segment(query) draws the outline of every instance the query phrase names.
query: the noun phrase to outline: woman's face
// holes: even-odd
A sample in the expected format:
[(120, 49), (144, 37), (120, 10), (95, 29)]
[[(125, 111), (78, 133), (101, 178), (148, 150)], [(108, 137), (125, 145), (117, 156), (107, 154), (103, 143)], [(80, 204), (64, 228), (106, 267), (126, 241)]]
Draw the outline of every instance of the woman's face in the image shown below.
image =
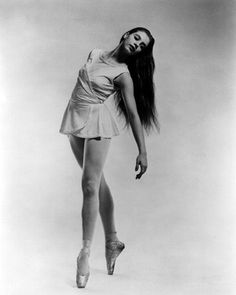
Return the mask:
[(127, 55), (131, 56), (135, 55), (140, 52), (146, 47), (147, 47), (150, 41), (149, 37), (148, 36), (145, 32), (141, 31), (138, 31), (131, 34), (128, 34), (125, 38), (122, 45), (124, 51)]

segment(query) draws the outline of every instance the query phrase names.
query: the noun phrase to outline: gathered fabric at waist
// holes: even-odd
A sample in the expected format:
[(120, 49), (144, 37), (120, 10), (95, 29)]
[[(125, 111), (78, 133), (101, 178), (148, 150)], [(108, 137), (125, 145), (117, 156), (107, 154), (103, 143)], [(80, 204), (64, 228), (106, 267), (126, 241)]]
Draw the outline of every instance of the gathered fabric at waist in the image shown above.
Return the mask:
[(75, 105), (97, 104), (102, 103), (107, 99), (105, 97), (101, 97), (93, 94), (94, 93), (89, 93), (85, 91), (81, 88), (76, 88), (76, 90), (74, 90), (71, 96), (70, 101)]
[(72, 106), (76, 108), (89, 106), (92, 105), (101, 104), (105, 102), (105, 100), (102, 100), (95, 97), (96, 98), (92, 98), (91, 95), (88, 99), (86, 96), (82, 96), (78, 98), (72, 97), (70, 98), (69, 102), (71, 105)]

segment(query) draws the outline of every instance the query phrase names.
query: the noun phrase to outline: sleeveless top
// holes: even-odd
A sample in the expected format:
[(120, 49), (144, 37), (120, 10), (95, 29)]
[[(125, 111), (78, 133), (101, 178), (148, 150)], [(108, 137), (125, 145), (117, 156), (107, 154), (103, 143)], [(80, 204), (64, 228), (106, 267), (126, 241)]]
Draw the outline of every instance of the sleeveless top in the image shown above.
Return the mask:
[(119, 89), (114, 85), (114, 79), (123, 73), (129, 72), (127, 65), (106, 61), (103, 57), (103, 50), (99, 49), (93, 49), (90, 53), (86, 63), (84, 65), (79, 71), (77, 81), (63, 116), (61, 127), (59, 132), (65, 134), (72, 134), (79, 137), (86, 138), (102, 137), (109, 138), (120, 134), (121, 129), (123, 128), (122, 120), (119, 115), (115, 102), (115, 95), (118, 99), (120, 95)]

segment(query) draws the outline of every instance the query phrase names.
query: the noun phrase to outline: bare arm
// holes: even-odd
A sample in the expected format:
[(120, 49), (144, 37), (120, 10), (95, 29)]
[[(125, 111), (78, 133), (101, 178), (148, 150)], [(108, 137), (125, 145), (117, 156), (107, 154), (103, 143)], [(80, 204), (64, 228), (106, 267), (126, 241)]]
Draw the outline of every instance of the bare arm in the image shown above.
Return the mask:
[(142, 174), (144, 174), (147, 168), (147, 156), (144, 137), (143, 130), (137, 110), (136, 104), (134, 96), (133, 82), (131, 77), (129, 73), (124, 73), (122, 74), (116, 78), (115, 83), (120, 87), (121, 91), (129, 118), (130, 123), (134, 137), (138, 147), (139, 153), (138, 157), (137, 155), (135, 170), (137, 172), (140, 165), (140, 170), (139, 174), (136, 175), (136, 180), (137, 178), (141, 178)]

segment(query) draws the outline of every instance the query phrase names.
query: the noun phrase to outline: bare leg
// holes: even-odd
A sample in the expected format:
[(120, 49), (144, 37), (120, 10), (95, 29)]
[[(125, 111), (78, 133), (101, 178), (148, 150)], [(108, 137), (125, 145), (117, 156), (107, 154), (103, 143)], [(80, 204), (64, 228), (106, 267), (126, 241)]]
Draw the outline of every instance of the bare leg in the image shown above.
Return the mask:
[[(109, 189), (106, 184), (102, 172), (103, 167), (110, 141), (109, 139), (103, 139), (99, 140), (91, 139), (84, 139), (71, 135), (70, 138), (70, 142), (72, 150), (81, 168), (83, 167), (82, 186), (84, 197), (84, 201), (82, 211), (83, 224), (83, 240), (91, 239), (93, 235), (91, 230), (92, 227), (88, 226), (89, 230), (88, 231), (84, 230), (84, 227), (86, 227), (87, 222), (92, 225), (94, 222), (94, 218), (97, 214), (94, 213), (98, 211), (98, 198), (97, 199), (94, 196), (99, 193), (103, 193), (103, 198), (99, 198), (104, 201), (104, 193), (108, 193)], [(91, 214), (85, 210), (88, 207)], [(91, 220), (87, 217), (92, 215)], [(102, 186), (99, 190), (99, 187), (102, 183)], [(105, 205), (102, 206), (104, 209)]]
[(79, 267), (79, 273), (84, 275), (89, 272), (88, 262), (89, 250), (91, 242), (93, 237), (95, 226), (98, 210), (98, 197), (103, 168), (109, 147), (110, 139), (103, 139), (99, 140), (93, 139), (85, 139), (78, 138), (74, 136), (70, 136), (70, 141), (72, 149), (80, 166), (84, 167), (83, 168), (82, 182), (83, 198), (82, 218), (83, 238), (83, 251), (80, 252), (78, 263)]
[(99, 192), (99, 210), (103, 225), (105, 236), (106, 241), (111, 240), (113, 241), (118, 240), (115, 226), (114, 213), (114, 205), (112, 196), (109, 188), (105, 180), (104, 175), (102, 175)]
[[(102, 174), (99, 191), (99, 210), (103, 225), (106, 240), (117, 240), (115, 224), (114, 215), (114, 205), (112, 196), (109, 188), (106, 182), (103, 174)], [(83, 138), (76, 137), (74, 136), (70, 136), (70, 142), (72, 150), (77, 160), (77, 161), (81, 168), (83, 167), (84, 142)]]
[(98, 200), (99, 190), (102, 174), (103, 169), (110, 143), (110, 139), (101, 138), (101, 140), (91, 139), (85, 139), (84, 151), (83, 166), (82, 184), (83, 196), (84, 196), (82, 212), (83, 226), (83, 240), (90, 240), (91, 242), (94, 233), (95, 223), (98, 211)]

